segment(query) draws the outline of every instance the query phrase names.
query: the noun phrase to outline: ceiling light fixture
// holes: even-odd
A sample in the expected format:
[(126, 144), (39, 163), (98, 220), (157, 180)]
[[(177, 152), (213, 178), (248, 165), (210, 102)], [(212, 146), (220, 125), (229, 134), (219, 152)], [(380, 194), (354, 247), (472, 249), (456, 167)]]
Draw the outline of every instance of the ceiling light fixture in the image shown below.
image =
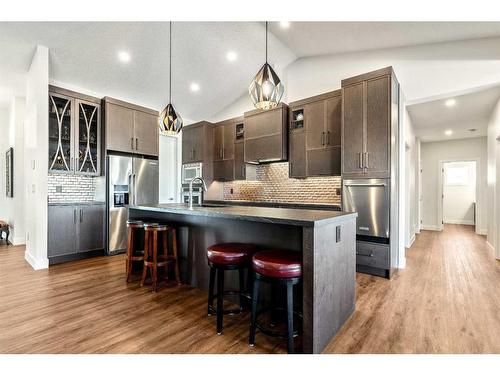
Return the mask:
[(172, 104), (171, 97), (172, 75), (172, 23), (170, 20), (169, 29), (169, 71), (169, 102), (160, 114), (159, 121), (159, 127), (162, 134), (167, 135), (174, 135), (179, 133), (182, 129), (183, 125), (183, 121), (181, 117), (175, 110)]
[(124, 63), (128, 63), (130, 61), (131, 57), (129, 53), (125, 51), (119, 51), (118, 56), (119, 60)]
[(453, 134), (453, 131), (451, 130), (446, 130), (445, 133), (446, 136), (449, 136)]
[(447, 101), (446, 99), (445, 105), (448, 107), (452, 107), (456, 105), (456, 100), (454, 99), (448, 99)]
[(281, 28), (286, 29), (290, 27), (290, 22), (286, 21), (281, 21), (280, 24)]
[(200, 89), (200, 87), (198, 83), (196, 83), (194, 82), (190, 84), (190, 90), (193, 92), (198, 92)]
[(284, 92), (284, 86), (279, 77), (268, 63), (267, 61), (268, 53), (268, 23), (266, 20), (266, 31), (265, 56), (266, 58), (265, 63), (254, 77), (249, 87), (249, 94), (256, 108), (266, 110), (274, 108), (279, 104)]
[(229, 51), (226, 56), (227, 60), (231, 62), (236, 61), (237, 57), (237, 53), (233, 51)]

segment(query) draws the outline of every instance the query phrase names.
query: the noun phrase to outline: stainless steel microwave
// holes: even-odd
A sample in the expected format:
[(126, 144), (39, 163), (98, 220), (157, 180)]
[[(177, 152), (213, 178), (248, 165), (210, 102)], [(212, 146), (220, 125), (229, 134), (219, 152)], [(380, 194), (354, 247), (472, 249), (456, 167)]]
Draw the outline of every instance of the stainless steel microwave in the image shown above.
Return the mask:
[(186, 184), (190, 183), (191, 180), (198, 177), (202, 177), (202, 163), (192, 163), (188, 164), (184, 164), (182, 167), (182, 184)]

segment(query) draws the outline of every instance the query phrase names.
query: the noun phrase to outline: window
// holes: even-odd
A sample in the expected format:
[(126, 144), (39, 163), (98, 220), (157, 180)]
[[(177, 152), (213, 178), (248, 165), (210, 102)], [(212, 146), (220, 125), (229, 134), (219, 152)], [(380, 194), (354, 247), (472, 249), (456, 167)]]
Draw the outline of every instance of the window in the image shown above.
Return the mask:
[(448, 166), (445, 170), (445, 182), (446, 186), (464, 186), (469, 185), (470, 177), (470, 168), (466, 164), (461, 166)]

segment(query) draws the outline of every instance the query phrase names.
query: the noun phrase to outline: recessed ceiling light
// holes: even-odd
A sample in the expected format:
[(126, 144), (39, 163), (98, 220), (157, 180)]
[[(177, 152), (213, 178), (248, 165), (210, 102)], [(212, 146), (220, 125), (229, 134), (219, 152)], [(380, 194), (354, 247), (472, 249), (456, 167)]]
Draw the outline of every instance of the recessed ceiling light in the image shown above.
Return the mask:
[(290, 27), (290, 22), (286, 21), (281, 21), (280, 24), (281, 28), (286, 29)]
[(447, 107), (451, 107), (455, 105), (456, 104), (456, 100), (454, 99), (449, 99), (447, 100), (446, 100), (445, 104)]
[(118, 57), (121, 62), (128, 63), (130, 61), (131, 57), (129, 53), (125, 51), (120, 51), (119, 50)]
[(446, 130), (445, 133), (445, 135), (449, 136), (453, 134), (453, 131), (451, 130)]
[(192, 92), (198, 92), (200, 89), (200, 87), (198, 83), (197, 83), (194, 82), (190, 84), (190, 88)]
[(237, 53), (233, 51), (229, 51), (226, 56), (228, 61), (232, 61), (231, 62), (236, 60), (237, 58)]

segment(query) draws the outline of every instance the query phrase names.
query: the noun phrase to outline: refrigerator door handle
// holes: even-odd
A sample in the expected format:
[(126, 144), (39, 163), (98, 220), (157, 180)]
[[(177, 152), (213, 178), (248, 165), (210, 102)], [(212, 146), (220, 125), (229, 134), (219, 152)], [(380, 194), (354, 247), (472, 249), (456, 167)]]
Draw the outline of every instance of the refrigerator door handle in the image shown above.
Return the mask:
[(133, 194), (134, 206), (136, 206), (137, 202), (137, 197), (136, 180), (136, 175), (134, 172), (133, 177)]

